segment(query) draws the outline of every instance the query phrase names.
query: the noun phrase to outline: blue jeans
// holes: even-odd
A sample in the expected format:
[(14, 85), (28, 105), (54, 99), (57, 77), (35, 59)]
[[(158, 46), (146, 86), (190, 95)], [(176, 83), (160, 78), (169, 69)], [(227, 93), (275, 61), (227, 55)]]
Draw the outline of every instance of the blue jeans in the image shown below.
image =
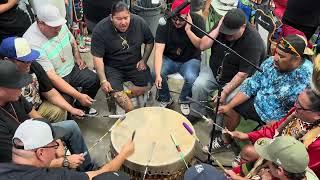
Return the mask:
[(196, 59), (191, 59), (183, 63), (181, 62), (176, 62), (167, 57), (164, 57), (162, 65), (161, 73), (162, 81), (162, 87), (158, 92), (158, 101), (168, 102), (171, 98), (167, 81), (167, 76), (171, 74), (177, 73), (177, 72), (182, 75), (185, 81), (179, 98), (180, 101), (187, 101), (186, 97), (189, 96), (191, 97), (192, 92), (191, 91), (192, 86), (199, 74), (200, 68), (200, 60)]
[[(52, 126), (55, 126), (64, 128), (66, 130), (66, 134), (63, 138), (62, 140), (66, 143), (66, 145), (72, 154), (79, 154), (83, 153), (88, 150), (86, 145), (85, 143), (79, 127), (77, 123), (75, 121), (71, 120), (67, 120), (65, 121), (58, 122), (56, 123), (52, 123)], [(89, 171), (93, 169), (94, 168), (94, 164), (91, 161), (90, 155), (89, 154), (84, 157), (86, 159), (85, 160), (81, 166), (79, 166), (78, 170), (82, 172)]]
[[(204, 101), (208, 100), (209, 96), (215, 91), (219, 89), (219, 85), (217, 81), (212, 72), (211, 68), (208, 66), (203, 66), (198, 77), (194, 83), (193, 87), (192, 88), (192, 98), (195, 100), (200, 101)], [(203, 115), (207, 116), (207, 109), (195, 103), (191, 103), (190, 106), (193, 109), (199, 112)], [(236, 94), (239, 90), (239, 87), (238, 87), (232, 91), (226, 98), (227, 103), (231, 101), (231, 100)], [(223, 115), (218, 115), (216, 121), (217, 125), (223, 126)], [(192, 111), (191, 110), (190, 114), (195, 117), (201, 118), (200, 116)], [(216, 127), (216, 130), (222, 130), (220, 129)]]

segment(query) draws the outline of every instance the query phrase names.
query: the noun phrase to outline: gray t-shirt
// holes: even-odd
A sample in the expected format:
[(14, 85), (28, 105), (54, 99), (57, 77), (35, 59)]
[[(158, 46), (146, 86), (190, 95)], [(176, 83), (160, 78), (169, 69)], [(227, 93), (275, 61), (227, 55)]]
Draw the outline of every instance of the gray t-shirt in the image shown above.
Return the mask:
[(71, 43), (75, 41), (73, 36), (66, 25), (63, 25), (59, 33), (56, 37), (50, 39), (50, 40), (45, 37), (41, 32), (38, 27), (37, 22), (34, 22), (25, 33), (23, 37), (28, 40), (29, 43), (32, 48), (40, 51), (40, 57), (38, 61), (45, 71), (54, 70), (60, 77), (64, 77), (70, 74), (75, 64), (74, 56), (73, 55)]

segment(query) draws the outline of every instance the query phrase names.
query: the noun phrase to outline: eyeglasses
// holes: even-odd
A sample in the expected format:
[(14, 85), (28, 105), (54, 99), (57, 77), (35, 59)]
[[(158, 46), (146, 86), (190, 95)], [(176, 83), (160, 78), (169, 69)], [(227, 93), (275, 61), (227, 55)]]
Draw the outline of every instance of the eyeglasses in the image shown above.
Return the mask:
[(60, 144), (56, 141), (54, 141), (54, 145), (47, 146), (39, 147), (42, 148), (51, 148), (58, 149), (59, 145)]
[(310, 109), (304, 108), (299, 100), (300, 99), (297, 99), (294, 105), (294, 106), (296, 109), (297, 110), (307, 111), (312, 112), (318, 112), (318, 111)]
[(282, 39), (278, 42), (286, 49), (288, 49), (288, 48), (293, 52), (299, 57), (300, 57), (300, 55), (297, 51), (288, 41), (283, 38), (280, 38)]
[(180, 22), (184, 21), (185, 18), (178, 15), (178, 16), (173, 17), (172, 19), (174, 22), (179, 21)]

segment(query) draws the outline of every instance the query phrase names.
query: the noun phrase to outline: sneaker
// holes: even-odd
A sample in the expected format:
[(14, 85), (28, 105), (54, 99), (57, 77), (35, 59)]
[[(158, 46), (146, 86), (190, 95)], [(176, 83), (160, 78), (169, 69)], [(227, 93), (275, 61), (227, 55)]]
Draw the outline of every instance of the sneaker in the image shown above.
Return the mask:
[[(221, 137), (222, 136), (217, 136), (213, 139), (211, 152), (214, 153), (224, 152), (227, 151), (231, 150), (231, 144), (225, 144)], [(207, 153), (209, 150), (209, 145), (202, 147), (203, 152)]]
[(98, 113), (96, 109), (92, 108), (90, 108), (89, 112), (86, 113), (86, 116), (90, 117), (94, 117), (98, 115)]
[(188, 115), (190, 114), (190, 109), (189, 104), (180, 104), (180, 109), (182, 114), (187, 116)]
[(240, 153), (239, 155), (238, 155), (233, 159), (232, 164), (231, 164), (233, 168), (238, 167), (240, 165), (241, 159)]
[(173, 101), (171, 97), (170, 100), (168, 102), (162, 101), (159, 102), (159, 106), (162, 107), (166, 108), (172, 105), (173, 103)]

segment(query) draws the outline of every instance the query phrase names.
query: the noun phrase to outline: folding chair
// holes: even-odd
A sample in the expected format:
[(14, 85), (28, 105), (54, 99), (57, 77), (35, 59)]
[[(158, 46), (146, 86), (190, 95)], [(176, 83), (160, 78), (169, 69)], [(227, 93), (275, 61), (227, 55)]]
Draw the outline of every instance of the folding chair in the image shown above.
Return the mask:
[(258, 9), (259, 10), (256, 10), (254, 17), (254, 23), (256, 27), (256, 28), (264, 42), (266, 49), (267, 53), (270, 54), (270, 46), (272, 42), (271, 36), (272, 37), (276, 29), (276, 26), (271, 16), (265, 14), (262, 10)]

